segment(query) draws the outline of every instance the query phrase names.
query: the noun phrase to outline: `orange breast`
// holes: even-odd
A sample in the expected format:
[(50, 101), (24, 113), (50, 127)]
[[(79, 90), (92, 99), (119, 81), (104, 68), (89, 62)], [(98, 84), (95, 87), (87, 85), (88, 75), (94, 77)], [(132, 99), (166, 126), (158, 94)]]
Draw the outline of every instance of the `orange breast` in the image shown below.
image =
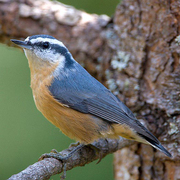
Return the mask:
[(51, 66), (47, 65), (47, 66), (40, 69), (38, 68), (36, 72), (35, 70), (31, 71), (31, 86), (33, 93), (35, 103), (39, 111), (53, 124), (57, 127), (66, 135), (71, 138), (86, 144), (92, 143), (95, 140), (103, 136), (104, 136), (105, 132), (109, 130), (110, 128), (108, 124), (99, 118), (97, 118), (91, 115), (82, 113), (72, 109), (62, 104), (53, 98), (48, 89), (48, 87), (51, 83), (53, 79), (52, 73), (58, 65)]
[(51, 83), (54, 78), (52, 74), (58, 66), (58, 62), (53, 64), (47, 61), (44, 61), (40, 59), (33, 58), (33, 54), (27, 54), (28, 56), (29, 65), (31, 70), (31, 86), (35, 103), (38, 109), (48, 120), (62, 131), (66, 135), (71, 138), (79, 141), (82, 143), (88, 144), (99, 138), (103, 137), (118, 138), (120, 135), (126, 138), (133, 139), (141, 141), (132, 129), (126, 126), (114, 123), (111, 124), (106, 121), (94, 116), (89, 114), (85, 114), (72, 109), (62, 104), (55, 99), (50, 93), (48, 87)]

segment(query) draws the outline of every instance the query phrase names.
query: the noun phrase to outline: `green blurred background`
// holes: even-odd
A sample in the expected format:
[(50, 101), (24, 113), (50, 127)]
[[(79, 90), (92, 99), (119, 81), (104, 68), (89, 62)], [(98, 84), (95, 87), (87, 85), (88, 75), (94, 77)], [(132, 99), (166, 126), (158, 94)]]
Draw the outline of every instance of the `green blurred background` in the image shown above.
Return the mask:
[[(59, 129), (54, 126), (42, 116), (40, 112), (37, 110), (33, 101), (32, 93), (30, 87), (30, 74), (28, 64), (24, 54), (18, 49), (8, 47), (0, 44), (0, 121), (1, 119), (0, 128), (0, 180), (6, 179), (12, 175), (21, 171), (31, 164), (35, 163), (41, 154), (49, 151), (54, 148), (60, 151), (68, 147), (71, 142), (74, 142), (61, 133)], [(84, 180), (82, 179), (90, 180), (92, 179), (97, 180), (101, 179), (108, 180), (113, 179), (113, 163), (112, 155), (109, 155), (101, 161), (98, 165), (94, 162), (83, 167), (75, 168), (67, 172), (67, 180), (73, 179)], [(84, 10), (89, 13), (106, 14), (112, 16), (116, 6), (119, 2), (118, 0), (91, 0), (87, 1), (81, 0), (77, 1), (71, 0), (64, 0), (60, 2), (74, 6), (79, 9)], [(56, 175), (50, 179), (58, 180), (60, 175)]]

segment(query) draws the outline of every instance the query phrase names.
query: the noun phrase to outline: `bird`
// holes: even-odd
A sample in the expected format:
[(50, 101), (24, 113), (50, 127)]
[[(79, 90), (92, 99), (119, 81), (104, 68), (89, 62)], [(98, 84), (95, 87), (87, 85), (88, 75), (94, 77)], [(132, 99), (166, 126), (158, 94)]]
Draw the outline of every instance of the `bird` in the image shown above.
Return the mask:
[(115, 138), (117, 139), (121, 136), (125, 138), (143, 143), (148, 144), (159, 150), (169, 157), (173, 156), (163, 147), (158, 139), (145, 127), (139, 121), (134, 115), (130, 109), (102, 84), (88, 73), (73, 57), (65, 45), (60, 41), (49, 35), (39, 34), (41, 35), (34, 35), (27, 37), (24, 41), (12, 39), (11, 41), (17, 45), (23, 48), (29, 64), (31, 76), (31, 86), (35, 103), (37, 108), (48, 120), (62, 131), (66, 136), (81, 143), (74, 151), (67, 155), (66, 159), (73, 155), (74, 152), (84, 146), (92, 143), (100, 138)]

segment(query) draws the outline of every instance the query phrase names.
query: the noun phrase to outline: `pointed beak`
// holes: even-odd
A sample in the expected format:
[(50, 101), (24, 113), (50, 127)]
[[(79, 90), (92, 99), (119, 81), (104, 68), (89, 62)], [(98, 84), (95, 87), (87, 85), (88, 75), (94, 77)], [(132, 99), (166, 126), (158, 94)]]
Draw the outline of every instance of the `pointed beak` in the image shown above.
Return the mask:
[(32, 45), (28, 44), (26, 41), (22, 41), (13, 39), (11, 39), (12, 42), (21, 47), (27, 49), (32, 49)]

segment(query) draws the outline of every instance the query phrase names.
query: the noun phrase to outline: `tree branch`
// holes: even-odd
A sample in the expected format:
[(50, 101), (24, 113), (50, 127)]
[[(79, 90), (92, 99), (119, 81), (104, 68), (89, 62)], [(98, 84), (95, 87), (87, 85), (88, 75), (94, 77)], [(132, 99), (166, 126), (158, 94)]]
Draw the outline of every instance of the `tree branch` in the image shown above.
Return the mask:
[[(61, 41), (66, 45), (77, 61), (84, 65), (85, 68), (93, 75), (97, 75), (97, 63), (96, 59), (104, 56), (105, 57), (103, 62), (99, 62), (98, 64), (108, 62), (111, 56), (112, 50), (107, 44), (106, 37), (106, 33), (107, 28), (104, 27), (108, 24), (110, 19), (108, 16), (104, 15), (89, 14), (83, 11), (78, 10), (71, 6), (68, 6), (61, 3), (55, 1), (43, 0), (38, 0), (34, 1), (30, 0), (0, 0), (0, 42), (8, 45), (15, 46), (10, 41), (10, 39), (24, 39), (28, 36), (39, 34), (46, 34), (51, 35)], [(101, 64), (102, 69), (102, 73), (98, 73), (98, 78), (99, 80), (103, 79), (104, 69)]]
[[(84, 165), (96, 160), (100, 158), (100, 159), (105, 157), (107, 155), (125, 147), (132, 145), (135, 142), (119, 137), (121, 138), (117, 140), (107, 139), (101, 139), (98, 141), (93, 143), (93, 146), (89, 145), (88, 145), (84, 147), (80, 150), (74, 153), (72, 157), (69, 158), (66, 164), (66, 170), (69, 170), (75, 167), (80, 166), (84, 166)], [(11, 176), (8, 180), (27, 179), (48, 179), (53, 175), (61, 173), (63, 170), (63, 163), (60, 161), (53, 158), (45, 158), (45, 159), (35, 163), (35, 164), (29, 166), (24, 170), (17, 174)], [(61, 154), (66, 155), (75, 147), (72, 146), (67, 149), (62, 151)]]
[[(99, 16), (95, 14), (89, 14), (83, 11), (78, 10), (71, 6), (65, 5), (56, 1), (42, 0), (38, 0), (34, 1), (30, 0), (0, 0), (0, 26), (1, 24), (0, 33), (0, 42), (3, 43), (8, 44), (10, 43), (9, 39), (13, 37), (14, 38), (25, 38), (32, 35), (37, 34), (47, 34), (51, 35), (65, 43), (71, 51), (76, 52), (74, 51), (78, 50), (86, 52), (93, 54), (91, 51), (91, 47), (96, 44), (96, 48), (102, 46), (102, 42), (100, 34), (103, 28), (109, 21), (109, 17), (105, 15)], [(76, 46), (72, 46), (75, 42)]]

